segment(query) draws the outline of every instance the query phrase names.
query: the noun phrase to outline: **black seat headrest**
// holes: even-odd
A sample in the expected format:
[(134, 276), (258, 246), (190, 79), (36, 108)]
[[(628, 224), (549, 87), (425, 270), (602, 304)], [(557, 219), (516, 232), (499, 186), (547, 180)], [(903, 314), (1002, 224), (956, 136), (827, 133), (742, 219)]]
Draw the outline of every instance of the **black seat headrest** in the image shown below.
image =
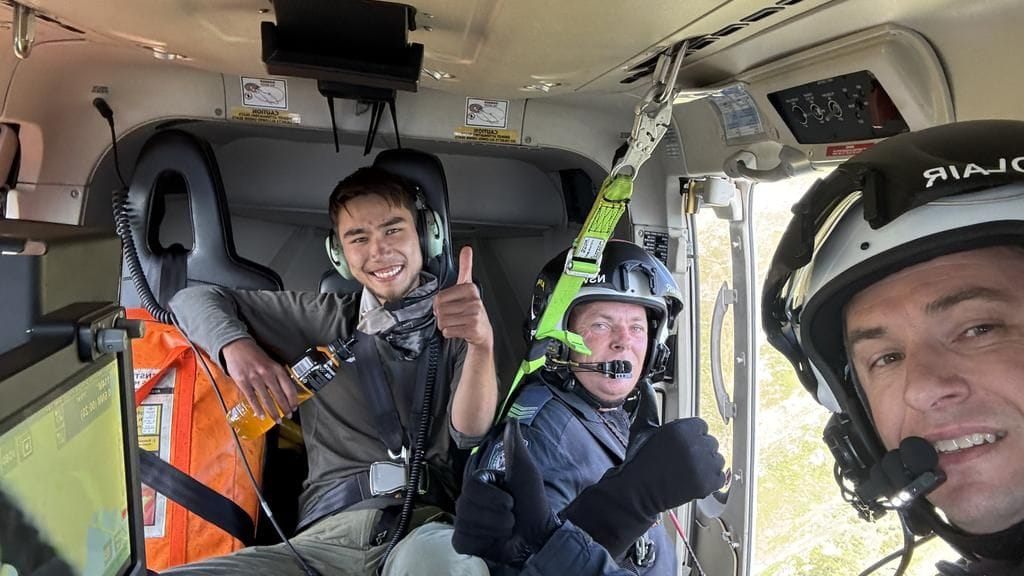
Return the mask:
[(447, 284), (453, 284), (456, 278), (456, 274), (451, 247), (452, 246), (449, 222), (449, 207), (447, 185), (443, 166), (438, 156), (418, 150), (404, 148), (384, 150), (377, 155), (373, 165), (405, 179), (418, 187), (428, 206), (438, 214), (442, 233), (444, 237), (444, 249), (438, 263), (442, 272), (446, 273)]
[[(270, 268), (240, 257), (235, 249), (224, 188), (213, 151), (207, 143), (196, 136), (180, 130), (165, 130), (158, 132), (147, 141), (139, 155), (129, 190), (126, 208), (137, 253), (158, 301), (164, 306), (173, 294), (187, 285), (212, 284), (233, 288), (278, 290), (282, 288), (281, 278)], [(170, 173), (181, 177), (188, 195), (193, 233), (193, 246), (182, 259), (181, 246), (164, 249), (159, 243), (157, 229), (162, 219), (163, 199), (158, 195), (157, 186)], [(122, 297), (136, 292), (130, 281), (123, 284)]]
[(319, 293), (330, 293), (343, 294), (354, 293), (362, 290), (362, 286), (357, 280), (344, 278), (333, 268), (325, 271), (320, 278), (319, 289)]

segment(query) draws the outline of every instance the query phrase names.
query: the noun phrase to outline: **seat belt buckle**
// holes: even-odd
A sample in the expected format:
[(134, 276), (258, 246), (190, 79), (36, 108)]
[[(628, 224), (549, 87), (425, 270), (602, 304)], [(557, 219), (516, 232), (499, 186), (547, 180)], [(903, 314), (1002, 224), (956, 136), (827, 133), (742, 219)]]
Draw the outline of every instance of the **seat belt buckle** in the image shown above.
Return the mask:
[(379, 461), (371, 463), (369, 477), (370, 491), (373, 496), (384, 496), (393, 494), (400, 491), (405, 487), (406, 481), (406, 467), (403, 462), (387, 461)]

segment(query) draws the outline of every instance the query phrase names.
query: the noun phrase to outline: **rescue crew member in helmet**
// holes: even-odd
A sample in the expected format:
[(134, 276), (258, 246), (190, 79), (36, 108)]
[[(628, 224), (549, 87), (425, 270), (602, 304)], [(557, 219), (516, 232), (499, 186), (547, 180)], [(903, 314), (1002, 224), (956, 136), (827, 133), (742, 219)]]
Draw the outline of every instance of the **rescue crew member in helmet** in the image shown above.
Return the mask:
[[(470, 463), (459, 502), (453, 542), (457, 551), (482, 556), (492, 563), (492, 573), (597, 574), (676, 574), (676, 555), (658, 518), (659, 513), (713, 492), (724, 484), (724, 461), (704, 422), (698, 418), (682, 419), (658, 428), (658, 411), (651, 381), (663, 375), (669, 352), (666, 341), (683, 303), (679, 288), (666, 267), (634, 243), (612, 240), (606, 245), (599, 275), (580, 289), (559, 325), (581, 336), (591, 354), (585, 355), (560, 345), (550, 349), (544, 368), (527, 379), (510, 410), (506, 424), (495, 429)], [(532, 301), (532, 330), (536, 328), (567, 258), (564, 252), (546, 265), (538, 277)]]
[[(336, 267), (340, 262), (363, 287), (362, 293), (342, 294), (232, 290), (216, 287), (193, 287), (179, 292), (169, 303), (185, 332), (225, 368), (254, 408), (274, 414), (274, 402), (290, 414), (297, 406), (296, 389), (281, 364), (299, 357), (308, 347), (327, 344), (360, 331), (375, 346), (394, 407), (405, 430), (416, 429), (415, 387), (420, 360), (437, 361), (431, 425), (425, 453), (428, 492), (418, 497), (411, 522), (415, 529), (398, 544), (383, 567), (383, 574), (487, 574), (482, 560), (457, 554), (450, 546), (450, 525), (422, 520), (450, 515), (460, 478), (453, 461), (453, 447), (474, 447), (489, 429), (496, 411), (498, 391), (494, 362), (492, 328), (471, 276), (472, 251), (467, 248), (461, 253), (457, 282), (448, 266), (450, 245), (442, 222), (411, 183), (377, 167), (363, 167), (339, 183), (331, 195), (329, 209), (337, 237), (329, 239), (328, 249)], [(308, 564), (322, 574), (375, 574), (395, 528), (401, 493), (381, 496), (368, 493), (368, 471), (375, 462), (410, 466), (394, 458), (376, 421), (358, 365), (362, 361), (357, 343), (356, 367), (343, 364), (334, 379), (299, 407), (310, 469), (300, 500), (299, 529), (291, 543)], [(233, 554), (166, 571), (171, 574), (222, 574), (263, 573), (304, 575), (304, 571), (284, 544), (243, 549)], [(444, 338), (435, 349), (433, 341), (442, 334)]]
[(791, 360), (804, 386), (834, 414), (824, 434), (834, 455), (843, 494), (869, 520), (889, 510), (898, 514), (908, 533), (923, 535), (934, 532), (964, 556), (958, 564), (940, 563), (942, 574), (1024, 575), (1024, 330), (1024, 121), (993, 120), (956, 123), (891, 137), (844, 163), (813, 187), (794, 208), (794, 217), (776, 251), (763, 292), (763, 322), (771, 343)]

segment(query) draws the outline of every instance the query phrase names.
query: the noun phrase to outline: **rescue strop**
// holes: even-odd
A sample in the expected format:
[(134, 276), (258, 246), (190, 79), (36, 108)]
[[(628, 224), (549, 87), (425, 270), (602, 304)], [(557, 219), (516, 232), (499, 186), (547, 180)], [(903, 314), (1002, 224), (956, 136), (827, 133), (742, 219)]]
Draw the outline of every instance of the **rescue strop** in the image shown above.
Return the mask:
[(497, 416), (496, 423), (501, 421), (522, 379), (544, 365), (549, 344), (554, 340), (564, 343), (572, 350), (584, 354), (591, 353), (580, 336), (567, 330), (555, 329), (585, 281), (595, 278), (600, 269), (604, 248), (632, 196), (634, 180), (641, 166), (651, 155), (671, 125), (672, 104), (676, 93), (676, 78), (685, 53), (686, 42), (677, 46), (671, 55), (668, 50), (659, 57), (652, 86), (637, 105), (632, 130), (627, 142), (626, 152), (612, 167), (600, 190), (580, 232), (574, 240), (563, 270), (528, 345), (526, 357), (521, 363)]

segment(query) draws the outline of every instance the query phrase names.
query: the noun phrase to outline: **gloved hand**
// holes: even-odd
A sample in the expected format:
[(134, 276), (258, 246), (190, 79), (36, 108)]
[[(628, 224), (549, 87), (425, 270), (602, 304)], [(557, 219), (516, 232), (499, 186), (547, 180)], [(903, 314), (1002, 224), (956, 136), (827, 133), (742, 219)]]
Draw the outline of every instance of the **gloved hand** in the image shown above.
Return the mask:
[(452, 545), (458, 553), (474, 555), (496, 563), (521, 567), (529, 557), (543, 546), (560, 524), (550, 507), (544, 488), (543, 479), (525, 446), (517, 420), (508, 420), (503, 435), (503, 447), (505, 459), (505, 471), (484, 469), (471, 473), (464, 483), (461, 495), (456, 503), (456, 516)]
[(594, 540), (604, 546), (614, 558), (618, 558), (655, 523), (658, 514), (692, 500), (705, 497), (724, 485), (724, 458), (718, 451), (718, 441), (707, 433), (707, 424), (699, 418), (679, 419), (659, 427), (651, 427), (652, 420), (656, 422), (657, 407), (652, 390), (649, 385), (643, 389), (637, 413), (630, 431), (630, 441), (623, 464), (611, 469), (596, 483), (583, 490), (560, 514), (588, 533)]

